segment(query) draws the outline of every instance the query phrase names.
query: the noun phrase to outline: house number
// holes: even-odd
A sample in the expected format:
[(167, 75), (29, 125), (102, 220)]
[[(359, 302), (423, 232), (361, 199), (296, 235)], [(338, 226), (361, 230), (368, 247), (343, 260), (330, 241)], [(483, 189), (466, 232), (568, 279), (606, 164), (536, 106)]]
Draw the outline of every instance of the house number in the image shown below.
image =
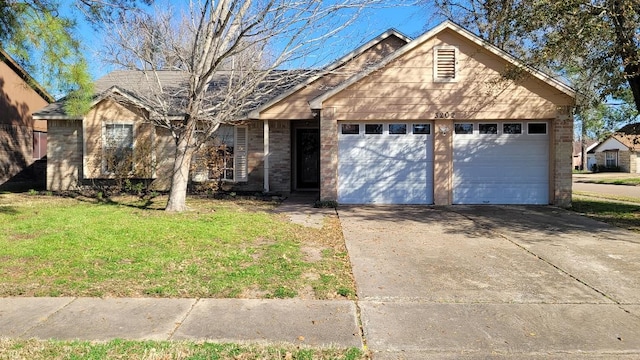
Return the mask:
[(455, 117), (455, 112), (436, 112), (435, 114), (435, 118), (438, 119), (450, 119), (448, 118), (454, 119)]

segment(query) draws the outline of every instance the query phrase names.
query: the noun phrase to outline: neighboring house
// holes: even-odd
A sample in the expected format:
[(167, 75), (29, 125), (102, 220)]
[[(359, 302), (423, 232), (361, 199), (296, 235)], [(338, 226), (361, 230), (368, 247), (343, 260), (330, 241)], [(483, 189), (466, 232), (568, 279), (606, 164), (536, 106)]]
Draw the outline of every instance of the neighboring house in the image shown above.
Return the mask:
[(0, 185), (26, 169), (36, 160), (46, 156), (46, 140), (47, 124), (45, 120), (33, 120), (32, 112), (41, 108), (54, 101), (52, 97), (14, 60), (0, 48)]
[(596, 163), (599, 169), (604, 171), (611, 170), (632, 173), (640, 173), (640, 123), (626, 125), (622, 128), (611, 135), (588, 152), (595, 155)]
[[(285, 193), (308, 190), (319, 191), (321, 199), (356, 204), (552, 204), (568, 206), (571, 200), (571, 158), (573, 130), (572, 109), (575, 104), (575, 91), (549, 76), (525, 66), (509, 55), (455, 24), (445, 22), (412, 41), (392, 29), (352, 52), (320, 73), (262, 103), (237, 124), (221, 126), (219, 139), (226, 145), (223, 176), (228, 187), (238, 190)], [(103, 143), (110, 139), (128, 149), (135, 148), (141, 139), (152, 139), (154, 149), (150, 155), (157, 163), (154, 175), (158, 186), (167, 186), (174, 146), (166, 131), (141, 122), (145, 106), (119, 105), (107, 95), (116, 93), (135, 101), (135, 89), (124, 89), (136, 73), (113, 72), (97, 82), (97, 88), (103, 90), (89, 113), (82, 118), (68, 117), (61, 109), (61, 104), (54, 104), (38, 112), (37, 118), (49, 120), (48, 188), (52, 190), (70, 189), (92, 179), (109, 177), (105, 167), (93, 159), (104, 153)], [(502, 73), (517, 73), (515, 80), (506, 80)], [(162, 76), (180, 76), (173, 72), (163, 72)], [(199, 181), (204, 174), (196, 174)]]
[[(582, 170), (583, 163), (582, 158), (582, 147), (583, 145), (581, 141), (573, 141), (573, 160), (572, 165), (574, 170)], [(585, 170), (590, 170), (595, 162), (595, 156), (589, 156), (588, 152), (597, 145), (597, 140), (587, 139), (584, 143), (584, 152), (587, 156), (587, 166)]]

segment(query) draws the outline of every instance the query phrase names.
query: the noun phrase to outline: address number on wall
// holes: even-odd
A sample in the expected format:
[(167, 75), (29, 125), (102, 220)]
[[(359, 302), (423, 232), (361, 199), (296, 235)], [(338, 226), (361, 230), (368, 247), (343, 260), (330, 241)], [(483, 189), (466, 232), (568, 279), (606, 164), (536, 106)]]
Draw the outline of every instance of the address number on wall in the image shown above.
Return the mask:
[(455, 112), (435, 112), (435, 119), (454, 119), (455, 117)]

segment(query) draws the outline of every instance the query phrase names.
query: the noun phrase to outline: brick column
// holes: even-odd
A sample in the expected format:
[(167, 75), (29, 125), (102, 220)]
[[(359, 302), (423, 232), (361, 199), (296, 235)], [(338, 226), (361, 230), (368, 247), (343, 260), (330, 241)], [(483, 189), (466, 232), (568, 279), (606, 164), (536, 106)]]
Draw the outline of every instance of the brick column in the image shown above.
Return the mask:
[(573, 131), (573, 120), (572, 107), (566, 106), (562, 106), (557, 109), (556, 117), (553, 124), (552, 151), (553, 155), (551, 159), (553, 161), (552, 170), (553, 196), (552, 203), (557, 206), (564, 207), (568, 207), (571, 205), (572, 183), (572, 153)]
[[(434, 142), (434, 205), (452, 205), (452, 181), (453, 169), (452, 146), (453, 120), (449, 119), (441, 119), (435, 121), (433, 132)], [(447, 129), (447, 132), (441, 130)]]
[(329, 107), (325, 107), (320, 112), (320, 200), (325, 201), (337, 200), (338, 188), (337, 184), (338, 176), (338, 125), (335, 116), (335, 108)]

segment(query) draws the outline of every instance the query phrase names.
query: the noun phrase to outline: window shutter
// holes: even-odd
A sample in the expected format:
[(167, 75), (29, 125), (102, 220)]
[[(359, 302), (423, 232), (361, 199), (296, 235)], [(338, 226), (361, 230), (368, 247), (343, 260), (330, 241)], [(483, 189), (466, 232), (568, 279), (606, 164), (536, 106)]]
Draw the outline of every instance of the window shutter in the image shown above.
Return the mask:
[(453, 47), (435, 47), (434, 50), (434, 73), (435, 81), (453, 81), (457, 80), (457, 70), (456, 66), (457, 62), (457, 48)]
[(247, 162), (248, 164), (247, 155), (247, 126), (236, 126), (236, 134), (234, 154), (235, 158), (235, 164), (234, 168), (235, 172), (235, 182), (247, 182)]

